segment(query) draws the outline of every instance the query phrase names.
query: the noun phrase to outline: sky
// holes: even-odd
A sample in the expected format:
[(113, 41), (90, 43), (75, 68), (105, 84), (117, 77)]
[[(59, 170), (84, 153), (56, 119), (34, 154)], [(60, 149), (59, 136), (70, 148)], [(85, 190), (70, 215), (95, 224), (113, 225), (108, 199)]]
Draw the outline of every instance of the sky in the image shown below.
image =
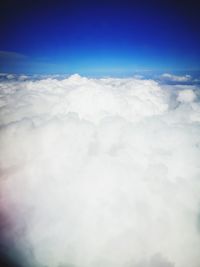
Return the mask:
[(43, 0), (39, 1), (23, 0), (8, 0), (1, 3), (0, 15), (1, 19), (0, 28), (1, 33), (0, 52), (0, 72), (17, 73), (77, 73), (86, 75), (109, 74), (119, 75), (125, 73), (156, 71), (195, 71), (200, 69), (200, 22), (198, 1), (147, 1), (109, 0), (105, 1), (79, 0), (59, 1)]

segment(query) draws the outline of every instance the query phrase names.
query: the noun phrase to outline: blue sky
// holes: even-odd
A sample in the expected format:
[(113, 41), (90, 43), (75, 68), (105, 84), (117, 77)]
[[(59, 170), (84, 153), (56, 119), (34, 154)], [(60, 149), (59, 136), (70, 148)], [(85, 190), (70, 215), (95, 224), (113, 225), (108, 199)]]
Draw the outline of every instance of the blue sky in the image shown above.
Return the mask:
[(46, 73), (60, 73), (107, 74), (129, 73), (137, 71), (178, 71), (200, 70), (200, 21), (197, 1), (136, 1), (98, 0), (48, 1), (44, 0), (38, 1), (9, 0), (2, 4), (1, 13), (1, 30), (2, 40), (0, 44), (0, 72)]

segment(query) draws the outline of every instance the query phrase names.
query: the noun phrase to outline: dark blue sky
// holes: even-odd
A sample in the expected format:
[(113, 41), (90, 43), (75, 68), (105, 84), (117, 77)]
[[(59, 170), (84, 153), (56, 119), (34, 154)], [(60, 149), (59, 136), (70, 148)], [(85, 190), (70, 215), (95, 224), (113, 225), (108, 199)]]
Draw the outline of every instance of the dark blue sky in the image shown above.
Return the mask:
[(1, 5), (0, 17), (1, 17), (0, 72), (47, 73), (72, 73), (77, 72), (81, 74), (113, 74), (130, 73), (136, 71), (153, 71), (200, 70), (200, 21), (198, 1), (167, 1), (163, 0), (157, 1), (141, 1), (84, 0), (62, 1), (28, 0), (24, 1), (16, 0), (11, 1), (7, 0)]

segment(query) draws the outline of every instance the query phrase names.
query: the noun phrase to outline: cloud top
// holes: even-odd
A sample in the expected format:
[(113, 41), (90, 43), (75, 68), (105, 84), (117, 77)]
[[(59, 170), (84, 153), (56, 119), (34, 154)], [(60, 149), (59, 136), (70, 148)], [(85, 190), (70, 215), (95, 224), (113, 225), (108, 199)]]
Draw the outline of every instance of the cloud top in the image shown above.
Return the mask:
[(92, 267), (96, 266), (111, 267), (200, 267), (199, 254), (200, 244), (199, 233), (200, 147), (200, 134), (199, 127), (200, 117), (199, 92), (195, 86), (164, 86), (152, 80), (131, 78), (123, 79), (116, 78), (88, 79), (77, 74), (61, 80), (50, 78), (34, 81), (23, 79), (11, 82), (7, 81), (0, 83), (0, 156), (1, 178), (0, 182), (1, 194), (0, 206), (1, 212), (7, 220), (6, 226), (0, 229), (1, 242), (23, 258), (27, 265), (59, 267), (63, 266)]

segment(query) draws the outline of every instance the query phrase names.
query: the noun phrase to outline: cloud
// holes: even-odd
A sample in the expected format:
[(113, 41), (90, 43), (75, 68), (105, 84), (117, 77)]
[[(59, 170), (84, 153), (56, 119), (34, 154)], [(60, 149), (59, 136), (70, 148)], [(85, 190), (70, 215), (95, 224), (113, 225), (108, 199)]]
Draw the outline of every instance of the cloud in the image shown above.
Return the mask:
[(49, 73), (54, 73), (56, 69), (58, 72), (62, 72), (67, 66), (63, 64), (56, 64), (49, 61), (49, 59), (42, 58), (38, 58), (30, 57), (26, 55), (18, 53), (11, 51), (0, 51), (0, 71), (4, 73), (14, 73), (12, 72), (22, 73), (26, 72), (27, 73), (34, 73), (38, 70), (42, 74), (44, 69)]
[(27, 65), (30, 60), (27, 56), (22, 54), (11, 51), (0, 51), (0, 71), (3, 72), (8, 72), (10, 73), (16, 71), (20, 71), (20, 67), (21, 68), (24, 66), (28, 67), (27, 66), (29, 65)]
[(193, 90), (187, 89), (182, 91), (181, 90), (178, 94), (178, 96), (177, 100), (181, 102), (187, 102), (185, 103), (190, 102), (194, 102), (196, 98), (196, 95)]
[(0, 188), (0, 210), (5, 223), (0, 229), (1, 243), (12, 252), (18, 254), (18, 261), (26, 262), (25, 266), (47, 266), (57, 267), (64, 266), (91, 267), (95, 266), (114, 267), (200, 267), (199, 255), (200, 245), (199, 233), (200, 147), (200, 106), (198, 100), (198, 91), (192, 86), (183, 87), (172, 85), (164, 86), (152, 80), (129, 78), (125, 79), (113, 78), (89, 79), (76, 74), (64, 79), (48, 78), (37, 80), (22, 80), (4, 81), (0, 83), (0, 165), (1, 171)]
[(15, 78), (15, 75), (11, 74), (7, 74), (9, 75), (6, 75), (6, 78), (9, 80), (11, 80)]
[(21, 75), (17, 78), (21, 81), (24, 81), (28, 79), (29, 77), (26, 75)]
[(167, 73), (165, 73), (161, 75), (161, 77), (162, 79), (174, 82), (185, 82), (190, 81), (192, 77), (190, 75), (186, 75), (180, 76)]
[(135, 265), (134, 267), (174, 267), (174, 264), (170, 262), (164, 258), (160, 254), (156, 254), (152, 256), (149, 260), (141, 262)]
[(11, 51), (0, 51), (0, 62), (4, 62), (9, 61), (7, 62), (19, 61), (23, 61), (27, 59), (27, 56), (26, 56), (22, 54)]

